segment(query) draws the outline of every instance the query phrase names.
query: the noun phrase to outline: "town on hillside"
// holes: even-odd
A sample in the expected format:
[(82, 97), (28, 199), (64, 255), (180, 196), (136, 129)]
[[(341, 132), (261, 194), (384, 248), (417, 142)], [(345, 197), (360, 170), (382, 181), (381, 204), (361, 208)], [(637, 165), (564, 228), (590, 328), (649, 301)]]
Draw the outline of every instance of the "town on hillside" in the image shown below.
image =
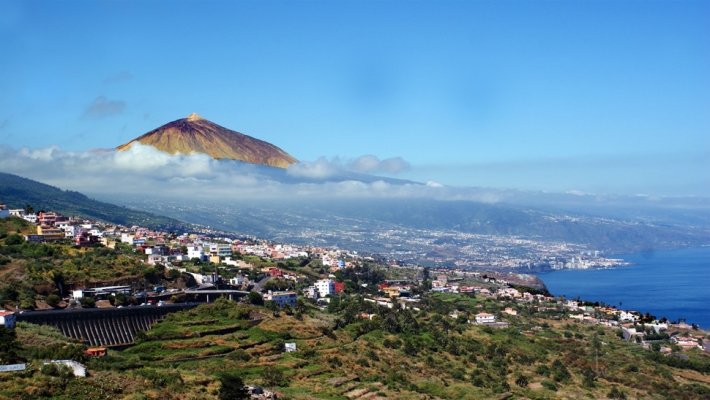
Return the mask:
[[(566, 317), (587, 324), (621, 328), (622, 339), (649, 346), (654, 341), (669, 338), (668, 329), (699, 329), (683, 322), (660, 320), (636, 311), (618, 309), (614, 306), (553, 297), (544, 290), (536, 290), (533, 275), (490, 271), (474, 271), (457, 268), (428, 268), (391, 261), (377, 267), (379, 271), (386, 270), (388, 276), (374, 272), (376, 255), (363, 255), (347, 250), (278, 243), (263, 239), (203, 228), (192, 232), (178, 233), (152, 230), (138, 226), (124, 226), (46, 211), (34, 212), (29, 206), (25, 209), (8, 209), (0, 203), (0, 217), (20, 217), (36, 228), (36, 233), (23, 234), (23, 240), (28, 243), (69, 242), (78, 248), (105, 247), (138, 258), (141, 263), (162, 268), (167, 276), (187, 276), (184, 280), (160, 283), (150, 287), (135, 281), (128, 285), (99, 286), (90, 284), (83, 287), (76, 285), (59, 302), (67, 308), (88, 307), (115, 308), (135, 306), (158, 306), (186, 302), (209, 302), (221, 297), (296, 309), (299, 297), (323, 308), (335, 297), (361, 292), (365, 294), (365, 300), (387, 308), (397, 307), (417, 309), (422, 293), (422, 282), (429, 293), (470, 293), (477, 296), (532, 305), (540, 312), (564, 310)], [(507, 328), (505, 319), (518, 314), (516, 309), (507, 307), (494, 314), (483, 312), (466, 317), (468, 322)], [(683, 348), (696, 347), (709, 351), (707, 344), (704, 348), (699, 336), (672, 337), (673, 341)], [(4, 321), (11, 321), (14, 312), (6, 306), (3, 317)], [(303, 273), (293, 266), (306, 266), (317, 273)]]

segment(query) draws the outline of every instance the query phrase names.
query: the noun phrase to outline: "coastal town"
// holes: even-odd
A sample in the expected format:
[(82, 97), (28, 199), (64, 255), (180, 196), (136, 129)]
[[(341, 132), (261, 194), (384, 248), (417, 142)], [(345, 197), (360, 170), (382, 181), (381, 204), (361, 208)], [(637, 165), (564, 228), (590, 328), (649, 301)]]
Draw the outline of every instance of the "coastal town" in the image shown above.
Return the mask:
[[(208, 302), (220, 296), (243, 295), (250, 291), (258, 291), (263, 301), (272, 302), (279, 308), (287, 307), (296, 309), (299, 297), (325, 307), (333, 297), (345, 294), (344, 278), (348, 271), (377, 260), (378, 255), (362, 255), (349, 250), (278, 243), (254, 237), (196, 227), (193, 232), (179, 234), (134, 226), (124, 226), (42, 211), (35, 213), (27, 209), (9, 209), (0, 204), (0, 217), (19, 217), (36, 227), (36, 233), (23, 235), (24, 242), (31, 243), (69, 242), (79, 248), (99, 246), (114, 249), (130, 249), (130, 253), (148, 265), (158, 265), (181, 276), (185, 273), (189, 278), (179, 285), (161, 284), (148, 288), (137, 284), (85, 287), (76, 287), (62, 300), (67, 307), (81, 307), (84, 300), (102, 307), (123, 307), (118, 303), (106, 301), (119, 295), (136, 297), (135, 305), (160, 306), (189, 299)], [(584, 324), (599, 325), (620, 329), (620, 337), (627, 341), (637, 342), (647, 347), (660, 338), (667, 339), (682, 349), (697, 347), (710, 352), (710, 341), (702, 342), (703, 333), (697, 326), (677, 321), (659, 320), (632, 310), (618, 309), (614, 306), (553, 297), (543, 292), (532, 293), (517, 288), (535, 288), (534, 275), (486, 269), (498, 264), (479, 263), (476, 268), (429, 268), (397, 260), (387, 260), (383, 266), (402, 278), (384, 280), (368, 291), (365, 300), (386, 307), (409, 307), (417, 309), (422, 281), (426, 281), (426, 290), (432, 293), (471, 293), (476, 296), (534, 306), (537, 312), (563, 312), (564, 317)], [(554, 264), (556, 268), (590, 268), (620, 263), (624, 261), (605, 259), (592, 252), (582, 252), (564, 264)], [(484, 312), (468, 316), (470, 323), (507, 327), (506, 318), (516, 317), (518, 310), (506, 307), (495, 314)], [(323, 273), (316, 277), (290, 270), (288, 260), (301, 263), (305, 260)], [(528, 240), (509, 239), (510, 243), (526, 248), (534, 246), (540, 251), (570, 251), (564, 244), (549, 248)], [(289, 282), (287, 290), (270, 290), (266, 284), (271, 278)], [(5, 326), (12, 326), (14, 311), (6, 309), (0, 319)], [(271, 264), (260, 268), (249, 261), (251, 257)], [(490, 251), (494, 252), (505, 243), (496, 240)], [(695, 335), (678, 335), (682, 330), (699, 332)], [(489, 253), (483, 247), (479, 253)], [(507, 262), (520, 263), (521, 259)]]

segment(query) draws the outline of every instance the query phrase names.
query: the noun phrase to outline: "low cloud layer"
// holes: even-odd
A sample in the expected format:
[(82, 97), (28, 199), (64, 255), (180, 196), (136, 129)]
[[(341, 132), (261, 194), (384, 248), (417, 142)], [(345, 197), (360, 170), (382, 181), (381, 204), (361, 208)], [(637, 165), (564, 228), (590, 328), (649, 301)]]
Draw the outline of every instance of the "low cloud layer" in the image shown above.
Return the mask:
[(301, 162), (292, 166), (287, 170), (265, 167), (229, 160), (215, 160), (204, 154), (184, 155), (170, 155), (137, 143), (128, 150), (120, 152), (111, 150), (94, 150), (83, 152), (64, 151), (55, 146), (37, 149), (24, 148), (17, 150), (0, 146), (0, 171), (15, 174), (66, 189), (75, 190), (105, 199), (112, 195), (209, 199), (228, 201), (232, 199), (320, 198), (329, 197), (351, 198), (374, 197), (390, 198), (403, 197), (409, 198), (440, 197), (443, 188), (437, 185), (411, 184), (393, 184), (371, 177), (372, 182), (367, 183), (347, 178), (347, 171), (338, 159), (328, 160), (321, 158), (313, 162)]
[(326, 179), (337, 175), (343, 172), (343, 168), (339, 159), (328, 161), (325, 157), (321, 157), (314, 162), (302, 161), (290, 166), (287, 170), (288, 175), (299, 178), (316, 179)]
[(87, 107), (83, 115), (86, 118), (100, 118), (120, 114), (125, 110), (125, 101), (109, 100), (104, 96), (99, 96)]
[(395, 174), (411, 169), (410, 164), (400, 157), (397, 157), (380, 160), (375, 155), (364, 155), (348, 163), (348, 169), (358, 172), (365, 173), (378, 173)]
[(347, 171), (366, 174), (376, 174), (395, 175), (399, 173), (410, 169), (410, 164), (400, 157), (389, 158), (381, 160), (376, 155), (364, 155), (346, 162), (337, 157), (329, 160), (324, 157), (319, 157), (315, 162), (302, 161), (289, 167), (287, 171), (290, 176), (309, 179), (326, 179), (341, 175)]
[(552, 204), (567, 205), (569, 209), (587, 210), (590, 205), (628, 205), (683, 209), (690, 208), (708, 210), (710, 204), (707, 198), (665, 198), (642, 196), (613, 196), (593, 195), (577, 192), (571, 194), (534, 192), (518, 190), (479, 188), (466, 188), (446, 186), (432, 180), (422, 183), (415, 183), (350, 172), (338, 158), (330, 160), (321, 158), (313, 162), (301, 162), (285, 170), (229, 160), (215, 160), (204, 154), (184, 155), (170, 155), (136, 142), (128, 151), (98, 150), (79, 152), (64, 151), (55, 146), (37, 149), (25, 148), (17, 150), (0, 146), (0, 172), (11, 173), (55, 186), (65, 190), (75, 190), (104, 201), (115, 202), (119, 199), (167, 199), (183, 201), (187, 204), (206, 202), (227, 204), (242, 201), (278, 200), (401, 199), (423, 199), (468, 201), (550, 206)]

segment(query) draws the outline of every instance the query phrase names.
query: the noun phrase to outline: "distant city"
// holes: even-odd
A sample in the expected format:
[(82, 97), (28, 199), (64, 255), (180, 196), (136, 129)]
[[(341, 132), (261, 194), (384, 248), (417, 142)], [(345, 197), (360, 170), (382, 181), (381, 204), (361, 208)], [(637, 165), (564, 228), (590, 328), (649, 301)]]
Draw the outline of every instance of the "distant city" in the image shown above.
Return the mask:
[[(214, 216), (221, 216), (227, 219), (229, 213), (243, 213), (252, 218), (265, 221), (263, 226), (269, 226), (269, 230), (261, 230), (258, 235), (277, 242), (345, 249), (378, 256), (383, 261), (402, 265), (458, 268), (465, 269), (513, 269), (519, 272), (541, 272), (550, 270), (603, 268), (630, 265), (622, 259), (608, 257), (603, 251), (584, 244), (507, 235), (472, 234), (454, 230), (416, 229), (368, 219), (345, 218), (336, 216), (327, 220), (314, 220), (295, 213), (277, 215), (251, 210), (242, 211), (220, 206), (196, 205), (192, 207), (156, 201), (133, 203), (134, 206), (179, 218), (192, 214), (201, 220), (217, 222), (213, 225), (221, 225)], [(587, 222), (606, 223), (605, 218), (586, 218)], [(578, 221), (578, 217), (562, 216), (558, 218)], [(224, 231), (219, 227), (213, 227), (213, 231)]]

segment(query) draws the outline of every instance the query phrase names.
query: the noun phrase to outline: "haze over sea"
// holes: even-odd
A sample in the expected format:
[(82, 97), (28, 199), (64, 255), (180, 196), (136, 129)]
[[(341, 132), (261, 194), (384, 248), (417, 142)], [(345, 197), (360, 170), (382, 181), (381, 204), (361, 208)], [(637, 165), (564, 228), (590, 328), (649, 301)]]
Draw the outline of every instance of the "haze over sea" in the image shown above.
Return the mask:
[(688, 324), (694, 323), (703, 328), (710, 328), (710, 247), (702, 247), (612, 256), (635, 263), (631, 266), (600, 270), (561, 270), (538, 274), (552, 294), (556, 296), (564, 295), (569, 299), (579, 296), (584, 300), (605, 302), (615, 306), (644, 313), (648, 312), (658, 318), (665, 317), (672, 322), (684, 317)]

